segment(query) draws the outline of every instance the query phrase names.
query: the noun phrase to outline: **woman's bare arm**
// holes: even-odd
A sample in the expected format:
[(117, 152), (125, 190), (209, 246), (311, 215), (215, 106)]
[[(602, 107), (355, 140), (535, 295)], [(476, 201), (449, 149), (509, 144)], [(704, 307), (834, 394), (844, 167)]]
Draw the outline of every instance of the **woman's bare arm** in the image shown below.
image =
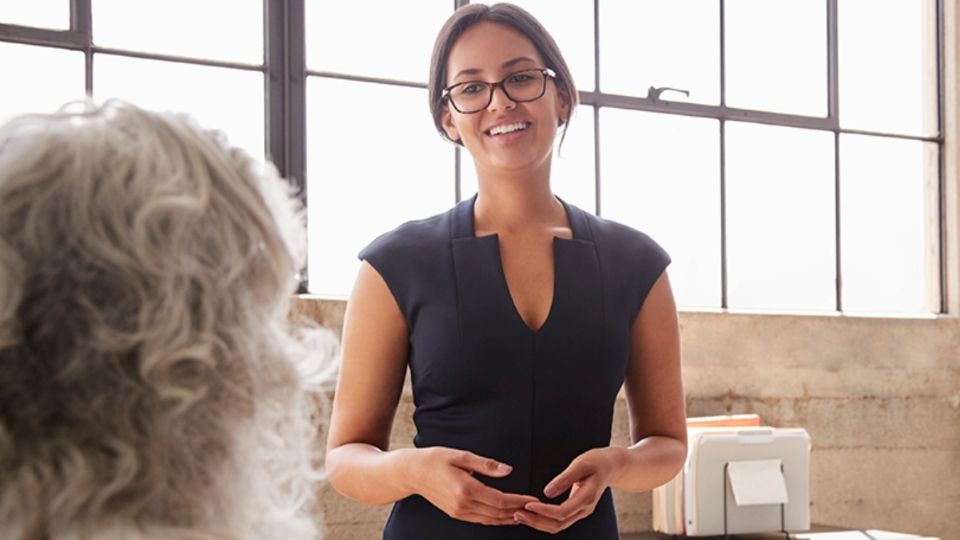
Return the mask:
[(412, 492), (404, 480), (407, 475), (398, 473), (395, 453), (389, 453), (389, 438), (405, 375), (408, 333), (404, 318), (383, 279), (368, 263), (363, 262), (346, 309), (343, 332), (342, 363), (328, 432), (326, 466), (331, 485), (343, 495), (370, 504), (384, 504), (403, 498)]
[(382, 277), (367, 263), (363, 263), (347, 308), (343, 334), (343, 362), (336, 392), (328, 436), (326, 466), (332, 486), (343, 495), (368, 504), (387, 504), (419, 493), (453, 518), (491, 525), (513, 525), (513, 512), (536, 498), (529, 496), (504, 493), (482, 484), (473, 474), (502, 477), (512, 472), (508, 465), (464, 451), (441, 447), (389, 450), (389, 438), (406, 371), (408, 343), (408, 330), (402, 314)]
[(676, 307), (667, 274), (665, 271), (653, 285), (631, 329), (631, 356), (626, 375), (624, 387), (628, 406), (632, 444), (626, 451), (624, 463), (610, 485), (628, 491), (645, 491), (671, 480), (682, 467), (686, 454), (686, 424), (685, 401), (681, 377), (681, 359), (679, 328)]

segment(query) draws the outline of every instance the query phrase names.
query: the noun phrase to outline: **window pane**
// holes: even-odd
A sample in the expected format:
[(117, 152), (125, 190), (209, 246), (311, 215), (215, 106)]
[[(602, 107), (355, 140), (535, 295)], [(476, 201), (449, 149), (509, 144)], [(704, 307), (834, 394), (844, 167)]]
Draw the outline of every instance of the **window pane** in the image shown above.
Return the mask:
[(602, 215), (646, 232), (666, 249), (673, 260), (669, 272), (678, 306), (720, 307), (720, 237), (719, 126), (716, 120), (610, 109), (601, 111), (601, 143)]
[(189, 113), (204, 127), (224, 131), (232, 145), (241, 147), (257, 159), (264, 159), (264, 89), (263, 74), (257, 72), (130, 58), (100, 54), (95, 56), (94, 83), (94, 96), (101, 102), (112, 97), (123, 98), (146, 108), (177, 111)]
[[(595, 86), (594, 53), (594, 13), (593, 2), (585, 0), (558, 2), (554, 0), (514, 0), (512, 2), (529, 12), (544, 26), (557, 43), (570, 69), (577, 87), (582, 90), (593, 91)], [(494, 4), (498, 0), (482, 0), (474, 3)]]
[[(553, 192), (562, 199), (588, 212), (594, 213), (596, 208), (595, 167), (594, 154), (593, 107), (579, 106), (574, 115), (565, 139), (559, 151), (555, 150), (552, 160), (551, 181)], [(463, 199), (473, 196), (477, 191), (477, 177), (474, 163), (467, 150), (461, 149), (461, 195)], [(556, 147), (559, 147), (559, 131)]]
[(127, 0), (92, 0), (93, 32), (94, 41), (98, 46), (190, 57), (259, 64), (263, 64), (263, 0), (166, 0), (162, 2), (134, 2)]
[(728, 285), (728, 304), (732, 308), (835, 311), (835, 214), (834, 149), (832, 133), (743, 123), (728, 122), (726, 129)]
[(937, 134), (936, 19), (935, 0), (840, 0), (838, 6), (840, 116), (841, 125), (847, 128), (922, 135)]
[(826, 3), (822, 1), (800, 0), (730, 0), (725, 3), (726, 41), (726, 103), (732, 107), (825, 117), (827, 113), (827, 42)]
[(719, 68), (719, 3), (715, 0), (673, 0), (666, 2), (652, 0), (632, 1), (600, 1), (600, 20), (601, 88), (604, 92), (645, 97), (649, 87), (673, 87), (690, 91), (689, 98), (674, 92), (663, 93), (663, 99), (688, 101), (705, 104), (719, 104), (720, 73)]
[(0, 42), (0, 73), (4, 73), (4, 82), (0, 86), (3, 99), (0, 99), (0, 124), (15, 115), (30, 112), (53, 112), (66, 102), (84, 98), (84, 56), (81, 52)]
[(930, 312), (939, 310), (938, 287), (938, 269), (937, 146), (933, 144), (915, 141), (853, 135), (841, 135), (841, 206), (843, 305), (844, 311), (891, 312)]
[(414, 4), (392, 0), (379, 0), (360, 2), (351, 2), (331, 0), (306, 0), (306, 40), (308, 69), (427, 83), (429, 74), (429, 62), (435, 38), (445, 21), (453, 13), (453, 3), (449, 0), (419, 0)]
[(70, 26), (70, 0), (7, 0), (0, 2), (0, 23), (28, 26), (58, 30), (68, 30)]
[(454, 153), (452, 145), (444, 142), (436, 131), (426, 105), (426, 91), (412, 88), (317, 78), (309, 78), (307, 88), (308, 128), (309, 280), (311, 292), (327, 295), (348, 295), (360, 264), (356, 254), (377, 236), (409, 220), (426, 218), (450, 208), (454, 202)]

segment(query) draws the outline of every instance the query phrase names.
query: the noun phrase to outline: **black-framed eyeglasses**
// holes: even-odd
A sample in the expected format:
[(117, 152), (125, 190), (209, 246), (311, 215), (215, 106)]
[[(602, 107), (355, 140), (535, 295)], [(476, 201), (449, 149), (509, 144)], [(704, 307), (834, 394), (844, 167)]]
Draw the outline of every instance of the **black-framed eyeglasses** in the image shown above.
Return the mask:
[(521, 103), (533, 101), (543, 96), (545, 92), (547, 78), (556, 78), (555, 72), (548, 68), (522, 70), (510, 74), (498, 82), (472, 81), (467, 81), (448, 86), (441, 91), (441, 98), (447, 99), (458, 112), (466, 114), (475, 113), (487, 108), (492, 101), (494, 90), (499, 86), (510, 100)]

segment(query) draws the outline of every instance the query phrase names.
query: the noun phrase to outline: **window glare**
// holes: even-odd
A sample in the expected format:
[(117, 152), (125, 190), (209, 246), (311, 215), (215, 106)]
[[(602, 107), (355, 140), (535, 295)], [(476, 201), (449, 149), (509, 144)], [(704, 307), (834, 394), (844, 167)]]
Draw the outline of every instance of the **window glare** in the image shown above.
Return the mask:
[(640, 112), (604, 109), (601, 115), (601, 144), (602, 215), (646, 232), (671, 255), (670, 279), (678, 305), (686, 307), (720, 307), (721, 299), (720, 260), (719, 122), (715, 120)]
[(67, 102), (84, 98), (84, 57), (82, 52), (0, 42), (0, 73), (5, 73), (5, 80), (0, 86), (3, 97), (0, 101), (0, 124), (14, 116), (26, 113), (48, 113), (54, 111)]
[(407, 3), (393, 0), (380, 0), (357, 2), (316, 0), (305, 0), (307, 63), (309, 69), (382, 78), (424, 82), (428, 81), (429, 61), (435, 36), (445, 21), (453, 12), (453, 4), (448, 0), (417, 0), (415, 7)]
[(2, 0), (0, 4), (0, 23), (27, 26), (57, 30), (66, 30), (70, 28), (70, 0)]
[(101, 54), (94, 57), (94, 97), (100, 102), (113, 97), (124, 99), (147, 108), (190, 113), (202, 126), (224, 132), (232, 145), (242, 148), (257, 160), (264, 158), (264, 116), (263, 75), (257, 72), (121, 57)]
[(425, 218), (448, 209), (454, 202), (454, 150), (436, 131), (426, 107), (426, 90), (358, 82), (311, 78), (308, 82), (307, 155), (310, 180), (308, 184), (309, 286), (311, 293), (342, 296), (349, 292), (359, 267), (358, 252), (378, 236), (409, 220)]
[[(949, 72), (939, 72), (956, 29), (945, 28), (945, 49), (937, 50), (938, 25), (950, 24), (951, 11), (939, 0), (573, 0), (510, 0), (536, 17), (557, 41), (586, 104), (578, 106), (561, 149), (552, 156), (551, 189), (565, 201), (647, 233), (671, 254), (670, 276), (678, 306), (686, 308), (826, 312), (863, 314), (941, 312), (947, 256), (940, 249), (949, 234), (940, 180), (956, 181), (944, 162), (940, 109), (955, 90)], [(494, 4), (496, 0), (345, 1), (303, 0), (304, 20), (266, 20), (267, 13), (295, 14), (283, 0), (170, 0), (162, 2), (119, 0), (0, 0), (0, 124), (17, 114), (53, 111), (84, 96), (89, 77), (96, 102), (116, 97), (150, 109), (185, 112), (258, 159), (264, 158), (266, 138), (277, 133), (270, 149), (288, 155), (286, 175), (302, 180), (308, 206), (308, 285), (313, 294), (347, 296), (359, 266), (357, 252), (376, 237), (406, 221), (429, 217), (478, 192), (471, 153), (442, 139), (433, 127), (424, 90), (435, 36), (459, 4)], [(267, 35), (276, 37), (285, 61), (305, 56), (305, 66), (268, 66), (263, 47)], [(71, 31), (73, 6), (90, 9), (92, 34)], [(829, 10), (836, 7), (837, 44), (828, 39)], [(284, 82), (273, 76), (305, 69), (306, 78)], [(836, 53), (837, 80), (827, 81), (828, 63)], [(827, 104), (832, 91), (839, 99), (832, 118)], [(288, 136), (306, 123), (306, 140)], [(681, 89), (648, 99), (654, 88)]]
[(930, 158), (936, 156), (935, 145), (915, 141), (853, 135), (843, 135), (840, 142), (841, 174), (843, 306), (846, 311), (869, 312), (917, 312), (937, 310), (936, 290), (937, 260), (935, 256), (938, 231), (934, 222), (926, 216), (936, 216), (936, 198), (926, 195), (934, 192), (937, 180), (936, 165)]
[(838, 4), (840, 122), (846, 128), (929, 136), (936, 135), (938, 127), (936, 106), (937, 100), (935, 27), (932, 22), (935, 9), (935, 0), (840, 0)]
[(645, 97), (649, 87), (671, 87), (690, 91), (689, 97), (674, 93), (663, 94), (663, 99), (718, 105), (720, 100), (719, 12), (719, 3), (715, 0), (672, 0), (668, 2), (638, 1), (617, 1), (600, 2), (600, 17), (601, 91)]
[(92, 0), (93, 40), (99, 46), (181, 56), (256, 64), (263, 63), (263, 2), (259, 0), (168, 0), (153, 2), (122, 0)]
[(594, 127), (594, 111), (592, 107), (579, 106), (572, 117), (564, 142), (560, 146), (560, 136), (563, 128), (558, 129), (556, 148), (552, 161), (552, 172), (551, 181), (553, 190), (558, 196), (588, 212), (595, 213), (596, 206)]
[(807, 0), (737, 0), (726, 3), (725, 20), (727, 84), (727, 104), (733, 107), (823, 117), (827, 117), (827, 27), (825, 3)]
[(732, 122), (726, 124), (728, 287), (729, 305), (734, 308), (833, 311), (835, 307), (835, 227), (833, 134), (827, 132)]

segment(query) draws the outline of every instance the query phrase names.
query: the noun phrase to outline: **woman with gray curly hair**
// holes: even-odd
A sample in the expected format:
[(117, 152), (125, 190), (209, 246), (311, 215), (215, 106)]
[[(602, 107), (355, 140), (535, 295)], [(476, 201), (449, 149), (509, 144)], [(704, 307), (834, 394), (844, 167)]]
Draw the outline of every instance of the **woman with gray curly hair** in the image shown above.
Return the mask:
[(252, 160), (181, 116), (146, 111), (116, 100), (99, 107), (87, 103), (49, 115), (25, 115), (0, 128), (0, 525), (4, 539), (160, 538), (211, 539), (315, 538), (321, 533), (308, 511), (319, 476), (315, 461), (318, 403), (314, 390), (332, 349), (331, 334), (291, 325), (286, 314), (302, 256), (302, 218), (287, 185), (269, 167), (259, 171)]

